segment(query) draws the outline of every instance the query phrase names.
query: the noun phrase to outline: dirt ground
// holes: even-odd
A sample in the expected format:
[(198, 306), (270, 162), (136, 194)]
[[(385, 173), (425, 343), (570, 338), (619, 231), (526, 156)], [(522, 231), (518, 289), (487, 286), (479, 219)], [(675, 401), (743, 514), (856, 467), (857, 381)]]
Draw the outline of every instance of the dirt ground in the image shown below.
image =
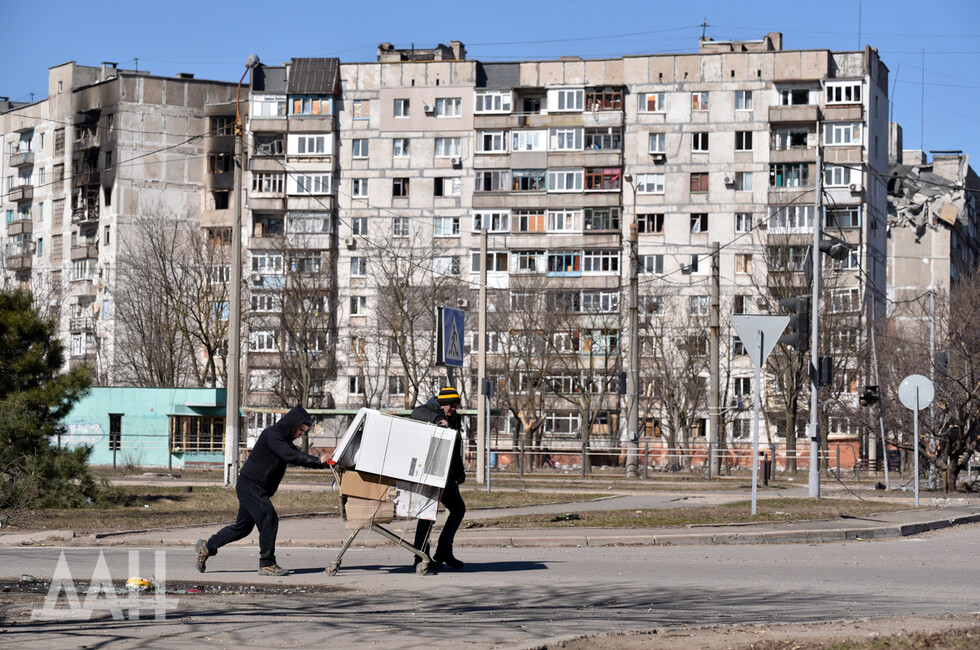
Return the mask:
[(856, 650), (898, 648), (971, 649), (980, 647), (980, 611), (972, 617), (906, 617), (841, 621), (815, 624), (749, 625), (703, 628), (667, 628), (627, 634), (613, 634), (579, 638), (543, 646), (539, 648), (563, 648), (567, 650), (591, 650), (597, 647), (612, 648), (619, 650), (793, 650), (850, 649)]

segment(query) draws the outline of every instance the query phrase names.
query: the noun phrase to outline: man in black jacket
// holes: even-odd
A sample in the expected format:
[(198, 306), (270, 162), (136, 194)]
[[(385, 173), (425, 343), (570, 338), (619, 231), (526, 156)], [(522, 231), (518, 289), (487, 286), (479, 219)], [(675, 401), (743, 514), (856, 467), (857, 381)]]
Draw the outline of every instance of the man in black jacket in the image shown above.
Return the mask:
[[(461, 418), (456, 412), (462, 400), (455, 388), (448, 387), (442, 389), (437, 397), (432, 398), (412, 411), (411, 419), (432, 423), (442, 427), (455, 429), (457, 433), (451, 457), (447, 483), (442, 492), (441, 503), (446, 507), (448, 514), (435, 551), (431, 558), (436, 562), (444, 564), (453, 569), (463, 569), (464, 563), (453, 556), (454, 537), (464, 517), (466, 508), (458, 487), (465, 479), (465, 469), (462, 456)], [(433, 521), (420, 519), (416, 528), (415, 543), (416, 548), (428, 550), (428, 539)], [(416, 564), (421, 560), (416, 556)]]
[(272, 426), (264, 430), (257, 440), (250, 455), (240, 470), (236, 490), (240, 505), (236, 522), (219, 531), (208, 540), (198, 540), (196, 546), (198, 571), (205, 572), (207, 558), (217, 554), (219, 548), (249, 535), (254, 527), (258, 526), (260, 551), (259, 574), (273, 576), (289, 575), (289, 571), (277, 565), (275, 555), (275, 545), (278, 527), (278, 516), (271, 502), (289, 464), (321, 469), (330, 457), (328, 453), (318, 457), (304, 453), (292, 441), (302, 436), (313, 423), (307, 411), (300, 406), (296, 406)]

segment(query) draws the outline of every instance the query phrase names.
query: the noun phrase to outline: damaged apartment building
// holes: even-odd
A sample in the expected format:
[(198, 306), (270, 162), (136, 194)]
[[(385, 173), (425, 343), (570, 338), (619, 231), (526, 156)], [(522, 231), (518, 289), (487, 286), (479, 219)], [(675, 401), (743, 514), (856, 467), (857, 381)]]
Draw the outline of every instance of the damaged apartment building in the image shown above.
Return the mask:
[(891, 124), (889, 179), (888, 184), (888, 277), (889, 323), (895, 333), (903, 329), (907, 335), (914, 335), (910, 329), (919, 328), (919, 336), (924, 336), (931, 318), (930, 293), (934, 293), (939, 313), (950, 313), (949, 290), (957, 279), (975, 271), (980, 260), (980, 216), (976, 198), (980, 189), (980, 179), (969, 163), (969, 155), (960, 151), (932, 151), (932, 160), (921, 150), (902, 150), (902, 132), (899, 124)]

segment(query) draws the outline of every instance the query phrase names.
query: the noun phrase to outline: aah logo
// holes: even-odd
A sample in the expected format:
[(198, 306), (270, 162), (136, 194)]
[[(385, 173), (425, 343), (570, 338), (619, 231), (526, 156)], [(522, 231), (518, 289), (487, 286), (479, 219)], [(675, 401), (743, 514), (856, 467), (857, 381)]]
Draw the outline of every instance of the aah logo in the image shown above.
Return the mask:
[[(63, 551), (60, 555), (43, 608), (32, 610), (32, 620), (90, 620), (94, 611), (109, 610), (114, 620), (125, 620), (124, 610), (128, 610), (128, 620), (139, 620), (141, 610), (154, 609), (156, 620), (165, 620), (167, 610), (176, 609), (178, 598), (166, 598), (166, 562), (165, 551), (155, 551), (154, 572), (156, 587), (153, 594), (128, 593), (124, 598), (118, 595), (112, 581), (104, 555), (101, 549), (83, 604), (80, 600)], [(130, 575), (139, 575), (139, 551), (128, 551)], [(68, 607), (58, 607), (58, 601), (63, 591)]]

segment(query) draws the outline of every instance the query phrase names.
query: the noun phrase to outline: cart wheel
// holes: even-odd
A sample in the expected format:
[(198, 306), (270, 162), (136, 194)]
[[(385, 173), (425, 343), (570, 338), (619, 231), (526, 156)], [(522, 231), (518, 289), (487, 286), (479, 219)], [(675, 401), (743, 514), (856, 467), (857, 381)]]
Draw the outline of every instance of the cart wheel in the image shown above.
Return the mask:
[(415, 567), (416, 574), (421, 576), (427, 574), (429, 567), (429, 561), (425, 560), (421, 560)]
[(326, 569), (326, 573), (331, 576), (335, 575), (338, 571), (340, 566), (340, 562), (332, 562)]

